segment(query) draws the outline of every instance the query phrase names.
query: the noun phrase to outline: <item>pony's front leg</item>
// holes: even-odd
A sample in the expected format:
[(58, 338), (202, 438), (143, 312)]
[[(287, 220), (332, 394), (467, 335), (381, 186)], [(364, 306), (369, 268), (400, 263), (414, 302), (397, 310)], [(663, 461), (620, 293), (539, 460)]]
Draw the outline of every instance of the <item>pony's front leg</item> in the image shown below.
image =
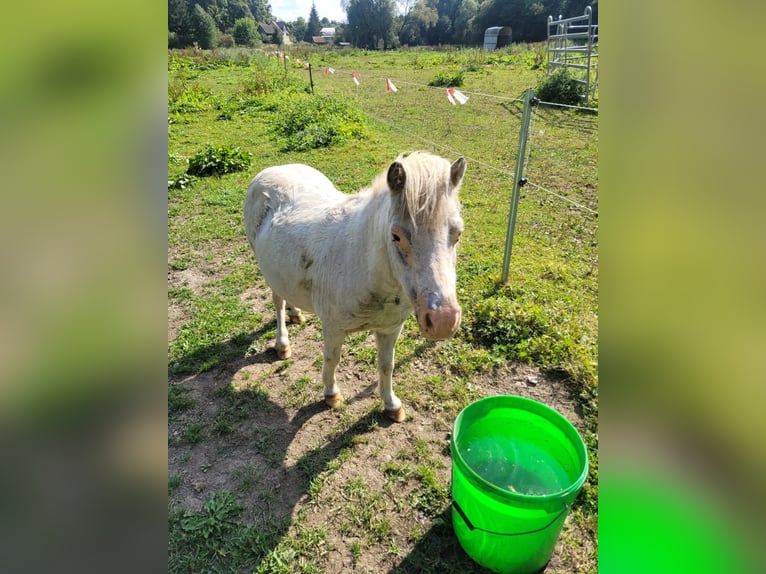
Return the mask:
[(397, 422), (402, 422), (405, 418), (405, 414), (400, 400), (393, 391), (392, 384), (392, 375), (394, 367), (394, 353), (395, 343), (398, 338), (403, 325), (400, 325), (392, 331), (381, 332), (380, 330), (375, 332), (377, 351), (377, 355), (379, 383), (379, 390), (384, 402), (385, 414), (391, 419)]
[(275, 347), (277, 354), (280, 359), (288, 359), (291, 355), (291, 351), (285, 317), (285, 300), (272, 290), (272, 298), (276, 311), (276, 320), (277, 326), (276, 330)]
[(342, 404), (343, 398), (335, 381), (335, 371), (340, 360), (342, 345), (345, 338), (345, 332), (333, 330), (326, 327), (323, 323), (323, 332), (324, 350), (323, 357), (322, 378), (324, 386), (324, 399), (326, 404), (333, 408), (337, 407)]

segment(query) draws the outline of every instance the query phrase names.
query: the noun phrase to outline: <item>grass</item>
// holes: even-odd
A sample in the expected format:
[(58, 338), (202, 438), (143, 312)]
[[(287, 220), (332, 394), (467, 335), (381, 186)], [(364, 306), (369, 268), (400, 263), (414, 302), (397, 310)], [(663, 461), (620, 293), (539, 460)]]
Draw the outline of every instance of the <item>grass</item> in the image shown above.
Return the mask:
[[(598, 487), (598, 266), (597, 217), (582, 207), (597, 211), (598, 117), (556, 108), (536, 108), (532, 119), (526, 175), (530, 183), (522, 189), (508, 285), (499, 284), (521, 108), (517, 97), (540, 81), (539, 46), (517, 46), (492, 54), (472, 50), (436, 52), (425, 50), (378, 53), (343, 50), (292, 55), (312, 61), (316, 97), (342, 104), (364, 128), (357, 133), (349, 128), (329, 147), (291, 146), (274, 130), (275, 102), (285, 93), (294, 109), (308, 114), (307, 71), (289, 63), (287, 72), (272, 58), (246, 51), (189, 54), (169, 58), (168, 180), (177, 181), (189, 168), (189, 160), (212, 145), (253, 154), (250, 170), (193, 179), (168, 190), (168, 301), (178, 319), (168, 350), (168, 415), (181, 438), (169, 444), (180, 460), (169, 480), (170, 571), (335, 572), (329, 557), (376, 571), (469, 572), (478, 570), (456, 546), (449, 515), (449, 464), (443, 441), (404, 430), (426, 417), (445, 429), (463, 407), (481, 396), (474, 383), (497, 367), (522, 363), (561, 374), (585, 417), (581, 431), (588, 447), (592, 472), (571, 513), (567, 543), (583, 554), (580, 565), (569, 565), (571, 572), (594, 570), (596, 548), (589, 550), (578, 532), (596, 532)], [(457, 337), (436, 345), (421, 340), (415, 320), (407, 320), (397, 346), (396, 390), (414, 420), (394, 429), (382, 424), (376, 411), (347, 406), (331, 415), (303, 453), (291, 454), (288, 439), (297, 440), (296, 428), (310, 424), (321, 389), (321, 350), (303, 372), (291, 361), (260, 364), (274, 335), (273, 310), (256, 298), (268, 293), (245, 240), (241, 214), (244, 191), (255, 172), (277, 163), (306, 162), (323, 172), (345, 193), (364, 187), (402, 151), (426, 149), (452, 159), (464, 154), (470, 163), (461, 195), (466, 230), (459, 248), (457, 272), (463, 323)], [(199, 443), (218, 445), (219, 459), (246, 454), (253, 458), (230, 477), (230, 488), (210, 490), (201, 508), (178, 510), (173, 506), (193, 483), (186, 469), (199, 468)], [(375, 379), (375, 338), (360, 332), (347, 338), (342, 361), (366, 379)], [(451, 107), (442, 88), (427, 86), (436, 76), (459, 75), (469, 103)], [(303, 497), (290, 517), (275, 512), (289, 482)], [(314, 334), (319, 324), (312, 319), (289, 332)], [(253, 413), (284, 414), (278, 424), (267, 424)], [(208, 394), (197, 386), (205, 373), (216, 380)], [(405, 446), (389, 453), (385, 441), (389, 434)], [(396, 94), (384, 90), (387, 76), (400, 88)], [(338, 70), (334, 76), (315, 72), (328, 64)], [(268, 481), (271, 475), (282, 476), (281, 490)], [(352, 84), (350, 71), (360, 72), (360, 86)], [(371, 476), (355, 474), (354, 470), (369, 467)], [(322, 110), (308, 106), (312, 118)]]

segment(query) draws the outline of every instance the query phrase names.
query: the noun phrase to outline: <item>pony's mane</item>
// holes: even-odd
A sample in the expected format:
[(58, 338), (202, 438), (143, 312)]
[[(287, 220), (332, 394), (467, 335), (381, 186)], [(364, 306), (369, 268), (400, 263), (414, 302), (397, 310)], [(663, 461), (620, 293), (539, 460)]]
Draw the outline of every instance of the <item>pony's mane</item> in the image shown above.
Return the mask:
[[(396, 160), (404, 166), (406, 176), (404, 190), (400, 201), (392, 203), (392, 207), (397, 217), (411, 220), (414, 226), (431, 221), (439, 215), (439, 211), (444, 202), (442, 200), (447, 194), (450, 188), (450, 179), (451, 165), (449, 161), (441, 157), (422, 151), (417, 151), (408, 154), (404, 153), (399, 155)], [(387, 170), (377, 177), (372, 187), (374, 193), (388, 190)]]

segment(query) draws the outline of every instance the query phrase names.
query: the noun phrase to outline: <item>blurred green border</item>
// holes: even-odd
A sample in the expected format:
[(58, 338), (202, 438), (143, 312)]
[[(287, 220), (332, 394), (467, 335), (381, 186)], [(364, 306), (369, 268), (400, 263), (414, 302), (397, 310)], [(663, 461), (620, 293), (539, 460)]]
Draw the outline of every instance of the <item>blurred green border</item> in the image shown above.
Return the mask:
[[(762, 486), (766, 481), (763, 434), (766, 387), (761, 359), (766, 348), (764, 309), (766, 286), (766, 227), (763, 223), (765, 198), (760, 170), (763, 163), (762, 114), (765, 86), (759, 55), (760, 39), (752, 31), (766, 14), (762, 3), (650, 2), (605, 3), (600, 13), (600, 267), (600, 563), (606, 572), (628, 572), (637, 551), (670, 554), (652, 572), (683, 571), (669, 567), (681, 555), (705, 559), (687, 562), (693, 572), (717, 572), (762, 571), (763, 556), (755, 541), (764, 539)], [(687, 523), (720, 535), (709, 543), (679, 535), (673, 548), (655, 542), (663, 531), (639, 533), (614, 510), (626, 507), (630, 493), (618, 487), (630, 461), (643, 465), (635, 477), (645, 477), (647, 492), (661, 488), (669, 467), (677, 480), (667, 483), (668, 493), (694, 491), (694, 497), (684, 498)], [(737, 558), (723, 571), (718, 558), (727, 554)]]

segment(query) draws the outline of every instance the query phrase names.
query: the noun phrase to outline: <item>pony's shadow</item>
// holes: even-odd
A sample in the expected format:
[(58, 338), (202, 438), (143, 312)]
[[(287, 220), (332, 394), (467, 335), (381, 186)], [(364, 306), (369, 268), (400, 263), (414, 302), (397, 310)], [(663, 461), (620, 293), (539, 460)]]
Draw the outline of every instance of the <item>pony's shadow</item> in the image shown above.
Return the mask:
[(408, 574), (416, 572), (438, 572), (442, 574), (489, 574), (493, 571), (482, 567), (476, 563), (463, 551), (454, 535), (451, 516), (451, 506), (433, 520), (433, 526), (425, 533), (412, 550), (401, 562), (390, 570), (390, 574)]
[[(169, 475), (181, 477), (180, 483), (170, 494), (172, 507), (192, 512), (201, 512), (205, 501), (211, 496), (225, 491), (233, 493), (242, 509), (229, 525), (232, 529), (221, 541), (221, 548), (216, 548), (216, 540), (197, 543), (179, 527), (171, 533), (174, 550), (172, 560), (202, 560), (198, 567), (224, 571), (249, 571), (281, 560), (279, 544), (294, 521), (296, 506), (310, 497), (310, 486), (358, 436), (394, 424), (381, 413), (367, 411), (349, 424), (321, 427), (327, 438), (318, 446), (318, 433), (303, 428), (314, 418), (329, 409), (319, 397), (312, 397), (296, 410), (284, 405), (257, 375), (253, 381), (248, 367), (281, 362), (271, 347), (252, 353), (253, 344), (273, 327), (267, 324), (258, 331), (198, 350), (169, 365), (169, 384), (180, 388), (189, 400), (181, 411), (173, 411), (169, 403), (169, 436), (182, 438), (171, 439), (168, 448)], [(225, 538), (243, 536), (243, 532), (258, 533), (246, 552), (231, 552)], [(188, 376), (180, 367), (199, 364), (201, 360), (211, 362), (216, 366)], [(192, 426), (202, 429), (202, 438), (196, 442), (183, 440)], [(368, 387), (355, 396), (347, 397), (349, 404), (361, 399), (371, 391)]]

